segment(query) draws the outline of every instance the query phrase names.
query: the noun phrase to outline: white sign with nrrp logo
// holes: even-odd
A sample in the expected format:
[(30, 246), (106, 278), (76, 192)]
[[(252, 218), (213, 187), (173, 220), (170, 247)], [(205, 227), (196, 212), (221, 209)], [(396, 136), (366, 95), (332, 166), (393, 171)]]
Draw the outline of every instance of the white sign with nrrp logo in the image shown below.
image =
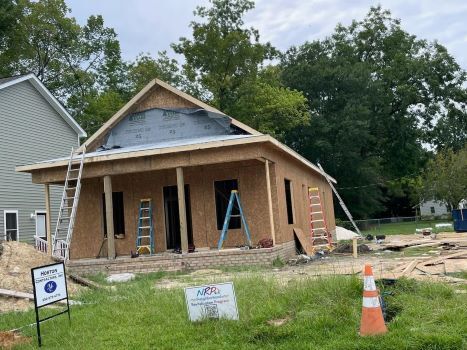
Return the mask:
[(34, 294), (36, 302), (36, 306), (39, 307), (53, 303), (67, 298), (67, 290), (63, 263), (57, 263), (32, 269), (32, 274), (34, 289)]
[(217, 319), (222, 318), (235, 320), (239, 319), (234, 287), (232, 282), (226, 282), (228, 283), (215, 284), (192, 287), (185, 288), (185, 295), (190, 321), (198, 321), (203, 319), (212, 318)]

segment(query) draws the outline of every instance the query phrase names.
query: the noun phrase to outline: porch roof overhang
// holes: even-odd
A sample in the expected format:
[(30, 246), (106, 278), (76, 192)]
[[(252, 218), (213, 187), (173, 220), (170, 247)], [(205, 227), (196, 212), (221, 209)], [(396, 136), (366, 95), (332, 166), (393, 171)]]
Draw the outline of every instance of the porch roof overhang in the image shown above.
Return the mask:
[[(323, 176), (324, 175), (319, 168), (291, 149), (268, 135), (233, 135), (221, 139), (209, 138), (194, 140), (184, 140), (179, 142), (149, 145), (142, 147), (132, 147), (87, 153), (84, 162), (83, 178), (87, 178), (155, 170), (159, 170), (180, 167), (203, 165), (252, 159), (260, 159), (265, 158), (262, 146), (269, 146), (285, 154), (311, 170)], [(65, 157), (16, 167), (17, 172), (31, 173), (33, 183), (59, 183), (64, 181), (69, 157)], [(336, 183), (335, 179), (327, 175), (332, 182)]]

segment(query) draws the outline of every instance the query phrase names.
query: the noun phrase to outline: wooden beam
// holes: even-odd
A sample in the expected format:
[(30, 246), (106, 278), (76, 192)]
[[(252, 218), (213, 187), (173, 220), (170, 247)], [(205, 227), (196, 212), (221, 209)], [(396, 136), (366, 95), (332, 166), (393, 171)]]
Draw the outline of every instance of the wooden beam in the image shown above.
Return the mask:
[(268, 205), (269, 217), (270, 229), (273, 242), (273, 245), (277, 244), (276, 243), (275, 230), (274, 223), (273, 208), (272, 201), (271, 186), (270, 177), (269, 164), (269, 160), (265, 159), (265, 165), (266, 181), (267, 189)]
[(44, 185), (45, 195), (46, 219), (46, 227), (47, 249), (47, 255), (52, 256), (53, 251), (52, 242), (51, 221), (51, 215), (50, 194), (50, 187), (49, 183)]
[(105, 212), (106, 218), (107, 235), (108, 251), (108, 259), (115, 259), (116, 254), (115, 253), (114, 231), (113, 210), (112, 186), (111, 177), (109, 176), (104, 176), (104, 186), (105, 200), (106, 214)]
[(176, 168), (177, 182), (178, 197), (179, 215), (180, 228), (181, 242), (181, 248), (183, 253), (188, 253), (188, 237), (187, 224), (186, 213), (185, 198), (184, 181), (183, 172), (183, 168), (178, 167)]
[(358, 258), (358, 250), (357, 237), (353, 237), (352, 240), (352, 244), (353, 258)]

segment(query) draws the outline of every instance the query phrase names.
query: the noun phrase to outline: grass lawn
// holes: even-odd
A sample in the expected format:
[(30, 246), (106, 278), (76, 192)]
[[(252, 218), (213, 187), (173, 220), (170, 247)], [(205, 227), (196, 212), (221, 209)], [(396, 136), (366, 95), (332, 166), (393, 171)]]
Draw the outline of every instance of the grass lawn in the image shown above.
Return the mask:
[[(404, 234), (414, 234), (416, 229), (432, 227), (435, 232), (435, 224), (440, 223), (452, 223), (452, 220), (422, 220), (424, 221), (419, 221), (403, 222), (383, 224), (379, 225), (375, 224), (371, 229), (363, 230), (362, 233), (363, 235), (372, 234), (383, 234), (387, 235)], [(450, 232), (454, 230), (451, 228), (442, 228), (442, 232)]]
[[(166, 290), (154, 289), (154, 282), (165, 275), (161, 274), (140, 275), (132, 282), (117, 285), (115, 290), (88, 291), (77, 298), (85, 304), (72, 307), (71, 327), (65, 315), (42, 324), (43, 349), (259, 349), (326, 349), (331, 350), (346, 349), (467, 349), (467, 299), (464, 294), (458, 294), (450, 287), (438, 284), (422, 283), (401, 279), (395, 287), (384, 287), (382, 291), (393, 293), (386, 298), (389, 314), (394, 318), (388, 323), (389, 333), (383, 336), (362, 338), (357, 334), (359, 326), (362, 292), (362, 280), (355, 277), (333, 276), (325, 278), (291, 282), (285, 287), (274, 280), (262, 278), (259, 273), (253, 273), (251, 277), (234, 279), (240, 317), (240, 321), (214, 320), (192, 323), (188, 322), (183, 289)], [(0, 330), (8, 330), (34, 322), (34, 311), (23, 313), (12, 313), (0, 315)], [(17, 349), (31, 349), (37, 346), (34, 327), (28, 327), (23, 330), (24, 335), (34, 337), (30, 344), (20, 345)], [(268, 325), (267, 320), (287, 318), (288, 322), (280, 326)]]

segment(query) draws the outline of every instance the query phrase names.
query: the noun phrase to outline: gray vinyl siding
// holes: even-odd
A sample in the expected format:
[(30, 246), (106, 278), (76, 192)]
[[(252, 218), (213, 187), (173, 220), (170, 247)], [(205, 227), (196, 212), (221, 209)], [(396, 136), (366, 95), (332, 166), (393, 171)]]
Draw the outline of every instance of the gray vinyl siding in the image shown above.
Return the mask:
[[(35, 232), (36, 220), (30, 216), (37, 210), (45, 210), (45, 200), (44, 185), (33, 184), (29, 174), (15, 172), (16, 166), (29, 164), (44, 160), (68, 156), (72, 147), (78, 146), (78, 135), (29, 82), (25, 81), (0, 90), (0, 240), (4, 240), (4, 210), (18, 210), (19, 240), (32, 243)], [(51, 186), (52, 228), (52, 233), (54, 232), (62, 191), (62, 186)]]

